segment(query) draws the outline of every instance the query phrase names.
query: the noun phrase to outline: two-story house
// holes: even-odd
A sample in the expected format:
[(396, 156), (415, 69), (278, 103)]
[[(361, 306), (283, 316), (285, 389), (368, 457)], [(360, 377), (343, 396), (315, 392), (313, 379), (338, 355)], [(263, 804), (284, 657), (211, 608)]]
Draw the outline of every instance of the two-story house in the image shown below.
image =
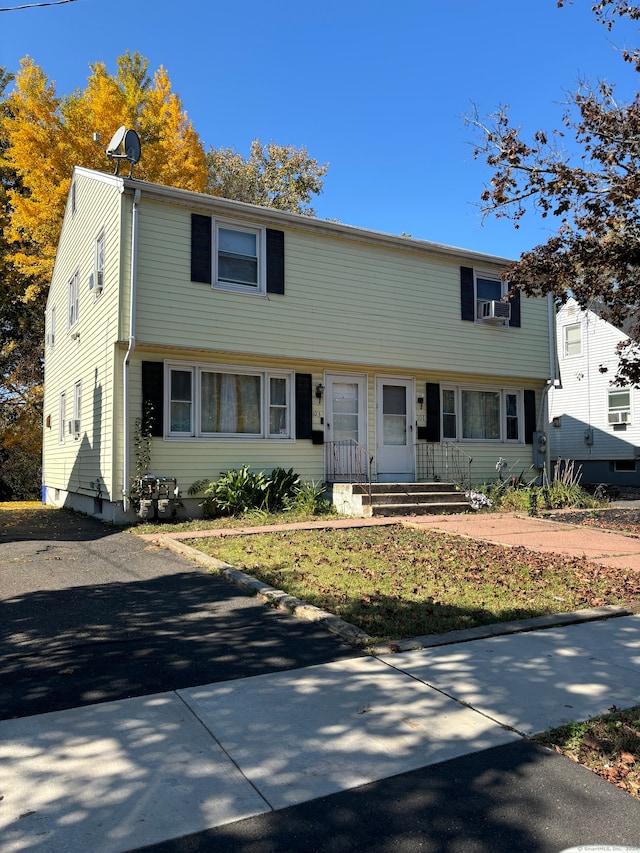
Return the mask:
[(550, 392), (550, 422), (549, 433), (550, 455), (553, 464), (559, 459), (573, 462), (575, 467), (582, 467), (582, 484), (609, 484), (621, 487), (639, 487), (638, 462), (640, 454), (640, 391), (636, 388), (615, 386), (614, 381), (618, 366), (617, 344), (629, 338), (627, 334), (600, 317), (595, 305), (592, 310), (582, 310), (574, 298), (570, 298), (557, 312), (557, 337), (560, 384)]
[(129, 502), (137, 457), (136, 425), (144, 410), (152, 412), (151, 472), (176, 479), (189, 514), (197, 512), (198, 501), (187, 499), (188, 488), (195, 482), (247, 464), (252, 470), (293, 469), (305, 480), (330, 484), (361, 479), (391, 483), (448, 478), (454, 457), (475, 484), (495, 480), (498, 459), (519, 470), (542, 464), (533, 444), (535, 430), (548, 421), (544, 406), (553, 363), (553, 315), (549, 300), (508, 297), (499, 275), (506, 259), (438, 244), (385, 234), (76, 167), (73, 174), (47, 306), (45, 368), (43, 491), (49, 504), (72, 507), (116, 522), (134, 518)]

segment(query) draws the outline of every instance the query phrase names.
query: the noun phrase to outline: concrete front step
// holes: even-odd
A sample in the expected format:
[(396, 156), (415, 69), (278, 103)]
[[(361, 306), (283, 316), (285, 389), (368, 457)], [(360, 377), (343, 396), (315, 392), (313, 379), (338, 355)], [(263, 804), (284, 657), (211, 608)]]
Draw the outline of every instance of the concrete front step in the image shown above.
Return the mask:
[(411, 503), (420, 504), (436, 503), (469, 504), (463, 492), (454, 491), (443, 491), (441, 492), (396, 492), (372, 493), (371, 498), (363, 494), (363, 504), (379, 505), (381, 504), (386, 505)]
[(387, 494), (392, 493), (413, 494), (447, 492), (452, 492), (456, 490), (454, 484), (450, 482), (445, 482), (438, 481), (434, 482), (417, 482), (409, 483), (405, 482), (389, 483), (378, 482), (366, 485), (362, 484), (353, 484), (351, 487), (354, 494)]
[(470, 508), (467, 502), (462, 503), (458, 502), (439, 502), (437, 503), (405, 503), (383, 504), (372, 504), (370, 507), (372, 517), (390, 516), (428, 515), (437, 514), (435, 515), (454, 514), (464, 512)]
[(439, 482), (350, 484), (334, 483), (331, 487), (331, 498), (334, 505), (339, 512), (346, 515), (369, 517), (373, 516), (441, 514), (465, 512), (469, 507), (465, 494), (451, 482)]

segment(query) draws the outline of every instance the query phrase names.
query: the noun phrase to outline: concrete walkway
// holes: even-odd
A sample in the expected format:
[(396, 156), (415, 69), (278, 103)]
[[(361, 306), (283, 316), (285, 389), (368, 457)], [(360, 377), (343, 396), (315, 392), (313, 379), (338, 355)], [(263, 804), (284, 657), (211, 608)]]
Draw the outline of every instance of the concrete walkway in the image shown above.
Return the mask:
[[(379, 657), (366, 657), (0, 722), (0, 763), (3, 767), (0, 812), (0, 850), (4, 853), (24, 851), (116, 853), (215, 828), (426, 767), (469, 755), (518, 744), (525, 736), (565, 722), (636, 704), (640, 696), (640, 615), (599, 622)], [(593, 843), (634, 842), (640, 822), (640, 803), (619, 791), (622, 797), (615, 838), (609, 816), (598, 815), (601, 834)], [(566, 805), (580, 811), (589, 800)], [(566, 837), (566, 848), (581, 839)]]
[[(576, 764), (527, 740), (535, 732), (640, 702), (640, 614), (474, 640), (392, 654), (344, 656), (337, 660), (185, 687), (178, 685), (158, 692), (0, 721), (0, 853), (123, 853), (144, 847), (155, 853), (220, 850), (265, 851), (319, 850), (384, 851), (555, 853), (579, 845), (626, 845), (626, 850), (640, 851), (640, 802)], [(404, 520), (509, 545), (530, 547), (595, 558), (635, 561), (640, 540), (536, 519), (471, 515)], [(182, 555), (148, 549), (136, 551), (136, 574), (166, 577), (166, 566), (186, 579), (192, 565)], [(125, 559), (128, 543), (119, 535), (90, 545), (93, 572), (113, 557), (114, 541)], [(26, 558), (19, 540), (5, 544), (12, 565)], [(70, 587), (76, 599), (82, 587)]]

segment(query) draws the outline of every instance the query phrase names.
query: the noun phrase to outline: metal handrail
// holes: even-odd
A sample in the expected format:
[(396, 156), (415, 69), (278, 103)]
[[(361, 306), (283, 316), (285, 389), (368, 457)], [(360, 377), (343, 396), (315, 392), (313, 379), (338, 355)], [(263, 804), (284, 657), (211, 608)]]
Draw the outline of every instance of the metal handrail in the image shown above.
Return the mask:
[(326, 478), (328, 482), (346, 482), (359, 484), (371, 495), (371, 466), (373, 459), (366, 448), (354, 439), (325, 442)]
[(418, 480), (442, 480), (454, 483), (466, 492), (471, 489), (471, 465), (474, 460), (457, 445), (449, 442), (431, 443), (420, 442), (416, 444), (416, 470)]

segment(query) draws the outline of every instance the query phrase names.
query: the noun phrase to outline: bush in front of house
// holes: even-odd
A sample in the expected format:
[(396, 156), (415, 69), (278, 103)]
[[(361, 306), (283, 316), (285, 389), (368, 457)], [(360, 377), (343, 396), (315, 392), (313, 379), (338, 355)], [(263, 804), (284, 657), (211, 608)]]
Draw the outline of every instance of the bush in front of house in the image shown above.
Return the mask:
[(323, 498), (324, 487), (315, 483), (303, 482), (293, 469), (275, 468), (268, 475), (264, 471), (252, 472), (247, 465), (239, 469), (233, 469), (222, 473), (216, 481), (201, 480), (193, 484), (189, 490), (190, 495), (203, 494), (204, 498), (200, 505), (206, 518), (215, 518), (221, 516), (237, 516), (252, 512), (261, 513), (294, 512), (313, 514), (318, 514), (329, 511), (331, 507), (330, 503)]

